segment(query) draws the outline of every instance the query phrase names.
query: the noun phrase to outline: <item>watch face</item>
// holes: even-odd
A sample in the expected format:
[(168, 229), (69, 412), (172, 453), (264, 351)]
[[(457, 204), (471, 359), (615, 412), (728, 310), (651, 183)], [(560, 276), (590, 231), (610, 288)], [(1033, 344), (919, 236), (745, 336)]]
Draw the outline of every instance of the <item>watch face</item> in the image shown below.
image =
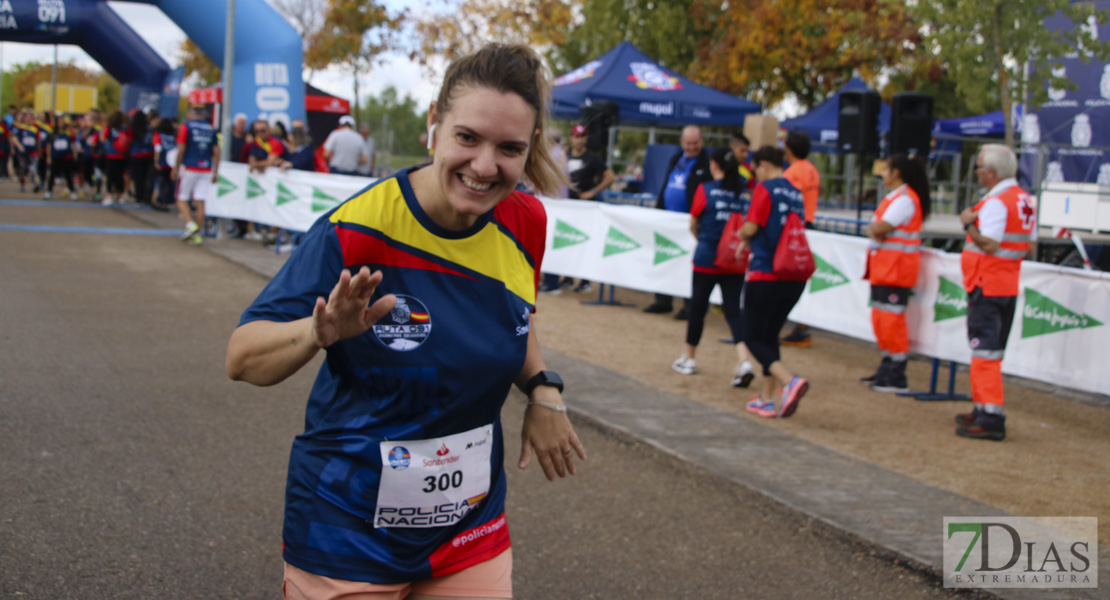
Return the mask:
[(563, 386), (563, 382), (560, 376), (556, 372), (550, 371), (544, 371), (540, 374), (544, 376), (544, 381), (546, 385), (562, 388)]
[(541, 371), (530, 380), (524, 392), (529, 395), (535, 388), (541, 386), (556, 387), (561, 393), (564, 387), (562, 379), (558, 374), (552, 371)]

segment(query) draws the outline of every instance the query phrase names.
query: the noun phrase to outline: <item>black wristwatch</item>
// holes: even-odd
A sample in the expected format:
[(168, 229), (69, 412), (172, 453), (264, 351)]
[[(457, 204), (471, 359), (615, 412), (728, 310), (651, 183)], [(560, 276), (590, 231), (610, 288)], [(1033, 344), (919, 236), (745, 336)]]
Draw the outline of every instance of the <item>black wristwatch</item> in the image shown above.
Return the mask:
[(973, 222), (965, 224), (963, 226), (964, 231), (967, 232), (975, 224), (974, 221)]
[(561, 393), (564, 389), (564, 385), (560, 376), (555, 371), (541, 371), (530, 379), (522, 388), (523, 393), (530, 398), (534, 389), (540, 385), (554, 387)]

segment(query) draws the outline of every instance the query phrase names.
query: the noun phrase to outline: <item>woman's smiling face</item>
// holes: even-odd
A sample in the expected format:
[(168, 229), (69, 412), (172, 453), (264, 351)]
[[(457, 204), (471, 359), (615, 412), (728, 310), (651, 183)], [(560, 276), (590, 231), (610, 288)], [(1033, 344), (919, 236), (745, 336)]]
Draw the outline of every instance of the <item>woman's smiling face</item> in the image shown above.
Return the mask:
[(434, 198), (428, 198), (429, 205), (423, 207), (434, 221), (450, 229), (461, 229), (469, 226), (509, 194), (521, 179), (536, 130), (536, 111), (519, 96), (513, 93), (504, 93), (485, 87), (458, 88), (451, 102), (451, 109), (447, 114), (437, 115), (435, 107), (429, 112), (429, 124), (437, 124), (433, 133), (434, 159), (429, 168), (435, 175)]

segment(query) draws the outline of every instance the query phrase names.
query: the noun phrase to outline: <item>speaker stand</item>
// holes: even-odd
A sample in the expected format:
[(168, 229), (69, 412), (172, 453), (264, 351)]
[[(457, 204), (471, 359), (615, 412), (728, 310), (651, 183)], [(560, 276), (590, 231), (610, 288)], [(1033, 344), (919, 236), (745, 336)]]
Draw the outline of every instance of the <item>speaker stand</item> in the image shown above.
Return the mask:
[(862, 207), (864, 184), (864, 168), (865, 154), (861, 152), (858, 156), (859, 169), (858, 174), (857, 216), (856, 225), (856, 236), (862, 236)]

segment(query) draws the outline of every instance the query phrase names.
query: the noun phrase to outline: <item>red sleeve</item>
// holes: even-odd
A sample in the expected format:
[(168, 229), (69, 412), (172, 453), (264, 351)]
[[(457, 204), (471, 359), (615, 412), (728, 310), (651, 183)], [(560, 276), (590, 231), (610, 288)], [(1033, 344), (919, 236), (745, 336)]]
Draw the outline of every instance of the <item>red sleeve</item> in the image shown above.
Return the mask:
[(187, 140), (187, 126), (184, 124), (182, 124), (179, 129), (177, 136), (177, 144), (185, 144)]
[(546, 245), (546, 230), (547, 216), (542, 204), (536, 197), (514, 190), (508, 197), (496, 206), (494, 214), (495, 220), (509, 231), (531, 259), (534, 270), (534, 282), (537, 290), (541, 280), (542, 262)]
[(761, 182), (754, 189), (748, 212), (745, 216), (745, 221), (750, 221), (755, 223), (761, 227), (765, 227), (770, 214), (771, 206), (771, 200), (770, 195), (766, 188)]
[(689, 214), (694, 217), (699, 217), (705, 209), (707, 204), (707, 200), (703, 184), (699, 184), (693, 197), (691, 209)]
[(239, 162), (242, 163), (248, 163), (251, 154), (254, 146), (254, 141), (248, 143), (244, 143), (240, 153)]

